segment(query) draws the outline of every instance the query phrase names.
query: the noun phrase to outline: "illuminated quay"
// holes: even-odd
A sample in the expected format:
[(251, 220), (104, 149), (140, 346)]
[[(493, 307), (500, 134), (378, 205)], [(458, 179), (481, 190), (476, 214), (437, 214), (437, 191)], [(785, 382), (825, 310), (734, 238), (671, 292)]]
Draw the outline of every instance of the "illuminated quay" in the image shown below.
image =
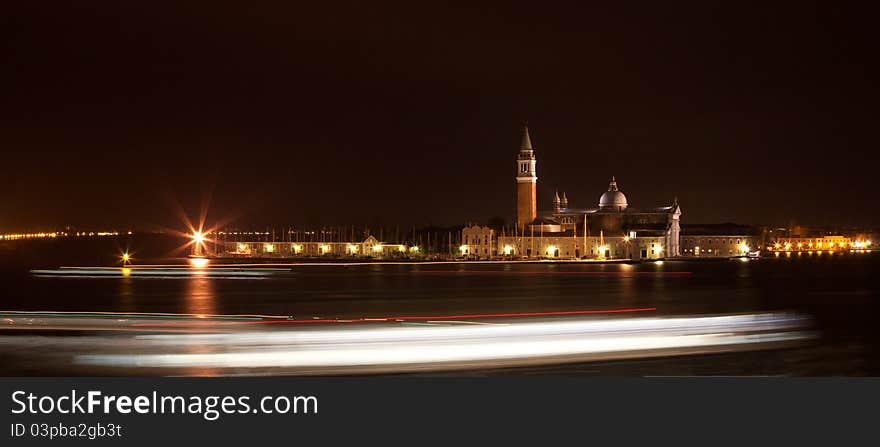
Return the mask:
[[(377, 238), (371, 235), (362, 240), (290, 241), (279, 241), (269, 238), (270, 232), (233, 232), (219, 231), (208, 234), (203, 243), (193, 244), (193, 255), (201, 255), (201, 250), (205, 250), (208, 255), (220, 258), (284, 258), (328, 256), (333, 257), (383, 258), (420, 255), (422, 251), (421, 246), (396, 243), (380, 242)], [(263, 237), (268, 240), (259, 241), (257, 236)]]
[(848, 237), (839, 235), (832, 236), (812, 237), (778, 238), (771, 244), (766, 247), (768, 252), (771, 252), (778, 256), (782, 253), (813, 254), (833, 253), (838, 252), (865, 253), (872, 251), (873, 242), (869, 239), (858, 239), (854, 240)]
[(9, 241), (35, 239), (48, 239), (72, 237), (99, 237), (118, 236), (121, 234), (133, 235), (131, 231), (124, 233), (117, 231), (79, 231), (75, 232), (65, 231), (53, 231), (49, 232), (36, 232), (14, 233), (4, 233), (0, 234), (0, 241)]

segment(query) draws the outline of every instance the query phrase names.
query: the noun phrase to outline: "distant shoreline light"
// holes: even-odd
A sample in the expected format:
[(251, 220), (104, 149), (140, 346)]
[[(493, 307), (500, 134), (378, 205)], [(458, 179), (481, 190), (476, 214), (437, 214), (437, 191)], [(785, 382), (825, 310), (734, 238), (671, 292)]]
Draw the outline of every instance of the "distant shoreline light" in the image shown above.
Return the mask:
[(100, 237), (126, 235), (133, 235), (132, 231), (123, 232), (115, 231), (84, 231), (80, 232), (44, 232), (22, 233), (14, 233), (0, 234), (0, 241), (7, 241), (31, 239), (53, 238), (70, 237)]

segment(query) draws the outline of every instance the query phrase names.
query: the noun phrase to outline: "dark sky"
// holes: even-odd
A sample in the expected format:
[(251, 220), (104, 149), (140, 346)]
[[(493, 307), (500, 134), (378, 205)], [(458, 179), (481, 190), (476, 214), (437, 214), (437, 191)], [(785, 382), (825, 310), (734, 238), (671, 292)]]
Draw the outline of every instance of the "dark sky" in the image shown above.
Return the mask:
[(116, 2), (20, 2), (5, 5), (0, 24), (0, 149), (0, 231), (51, 226), (180, 226), (174, 203), (195, 215), (203, 198), (211, 193), (210, 218), (237, 218), (238, 224), (350, 223), (451, 224), (514, 216), (514, 162), (523, 122), (528, 120), (538, 159), (539, 208), (548, 208), (554, 189), (566, 191), (573, 207), (594, 206), (613, 173), (632, 206), (660, 206), (678, 196), (687, 222), (870, 224), (877, 222), (877, 131), (878, 77), (874, 11), (805, 2), (772, 6), (739, 2), (616, 6), (570, 6), (504, 2), (490, 8), (417, 1), (384, 7), (371, 2), (320, 6), (291, 2), (257, 6), (256, 2)]

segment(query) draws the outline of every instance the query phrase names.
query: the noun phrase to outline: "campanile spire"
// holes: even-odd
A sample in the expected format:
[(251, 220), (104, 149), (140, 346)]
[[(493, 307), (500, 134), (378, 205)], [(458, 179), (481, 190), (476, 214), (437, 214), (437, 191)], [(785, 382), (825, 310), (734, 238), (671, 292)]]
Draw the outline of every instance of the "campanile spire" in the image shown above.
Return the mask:
[(522, 151), (533, 151), (533, 149), (529, 132), (527, 125), (524, 125), (521, 144), (520, 149)]
[(537, 181), (536, 168), (536, 161), (528, 127), (524, 125), (521, 144), (519, 153), (517, 157), (517, 173), (516, 177), (517, 187), (517, 226), (522, 228), (531, 223), (537, 217), (536, 194), (536, 185)]

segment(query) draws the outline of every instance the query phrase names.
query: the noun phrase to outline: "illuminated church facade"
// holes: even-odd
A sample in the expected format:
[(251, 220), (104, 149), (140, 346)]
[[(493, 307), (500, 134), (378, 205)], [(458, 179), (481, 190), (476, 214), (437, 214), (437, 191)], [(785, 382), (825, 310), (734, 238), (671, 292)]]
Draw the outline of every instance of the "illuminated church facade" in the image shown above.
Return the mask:
[[(537, 179), (537, 161), (528, 128), (524, 128), (520, 149), (516, 159), (516, 224), (513, 231), (497, 236), (495, 240), (471, 237), (469, 232), (480, 231), (475, 227), (465, 228), (462, 235), (462, 251), (465, 255), (472, 253), (481, 257), (484, 252), (494, 256), (554, 258), (649, 260), (680, 256), (680, 228), (681, 209), (676, 198), (668, 205), (649, 208), (632, 208), (613, 175), (606, 190), (599, 197), (595, 207), (572, 207), (566, 194), (554, 194), (551, 210), (539, 213), (536, 193)], [(469, 247), (470, 241), (495, 245), (491, 247)]]

